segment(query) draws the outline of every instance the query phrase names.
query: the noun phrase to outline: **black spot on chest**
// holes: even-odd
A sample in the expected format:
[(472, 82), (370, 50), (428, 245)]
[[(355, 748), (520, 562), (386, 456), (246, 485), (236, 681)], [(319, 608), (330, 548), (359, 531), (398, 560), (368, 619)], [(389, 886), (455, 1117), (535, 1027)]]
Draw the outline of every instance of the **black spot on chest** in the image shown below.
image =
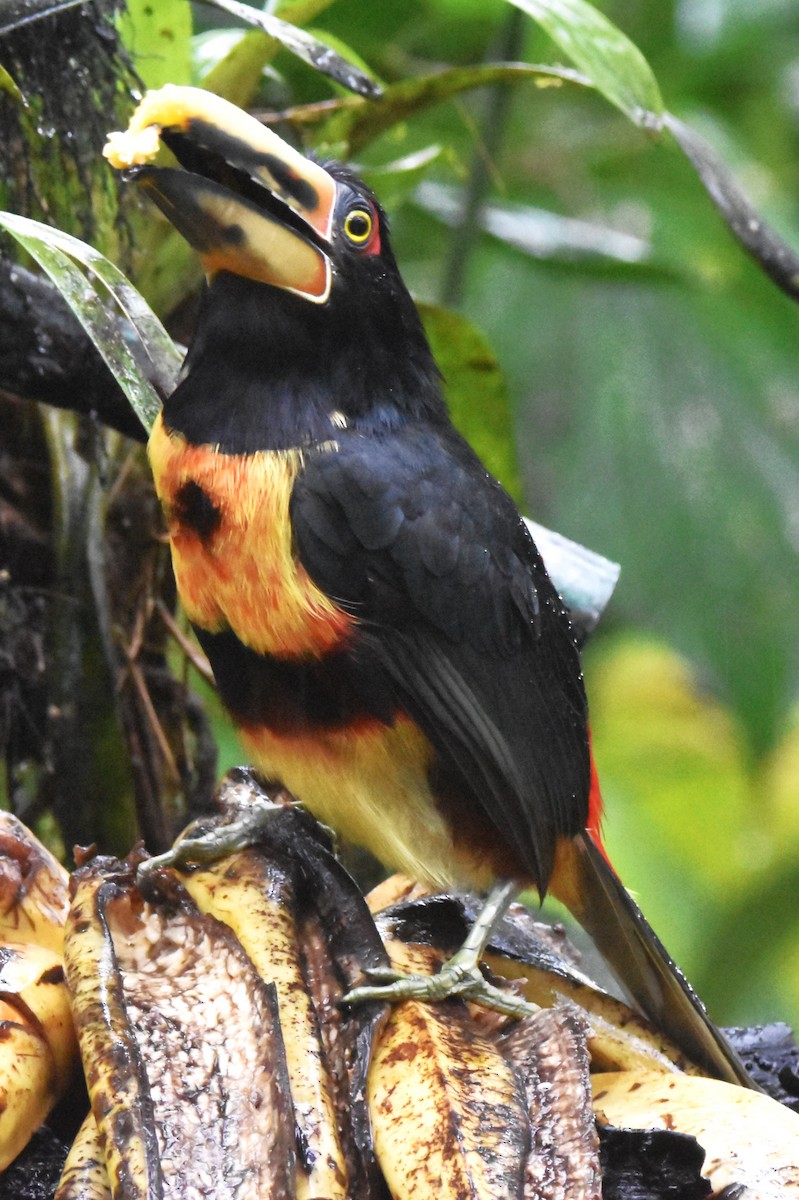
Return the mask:
[(221, 524), (222, 516), (220, 509), (215, 505), (207, 493), (194, 480), (189, 480), (181, 486), (175, 495), (171, 508), (172, 516), (184, 527), (195, 531), (202, 541), (208, 541), (215, 533)]

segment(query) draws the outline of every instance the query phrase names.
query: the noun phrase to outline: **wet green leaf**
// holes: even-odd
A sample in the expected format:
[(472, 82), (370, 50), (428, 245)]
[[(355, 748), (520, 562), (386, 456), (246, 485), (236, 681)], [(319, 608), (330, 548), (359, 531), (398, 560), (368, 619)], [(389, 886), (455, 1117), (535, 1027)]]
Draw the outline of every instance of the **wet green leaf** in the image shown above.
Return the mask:
[(637, 124), (649, 128), (660, 128), (663, 104), (657, 82), (647, 61), (635, 45), (602, 14), (584, 0), (509, 0), (517, 7), (538, 22), (574, 65), (590, 79), (592, 85)]
[(304, 25), (313, 20), (332, 5), (333, 0), (280, 0), (275, 6), (275, 13), (283, 20), (296, 25)]
[(160, 398), (153, 385), (141, 369), (129, 346), (120, 333), (113, 311), (109, 311), (105, 297), (95, 289), (75, 260), (102, 284), (131, 325), (161, 390), (172, 390), (182, 360), (172, 340), (137, 291), (117, 268), (90, 246), (68, 235), (37, 222), (8, 213), (1, 213), (0, 223), (39, 264), (57, 287), (118, 381), (145, 428), (150, 428), (160, 408)]
[(25, 102), (22, 93), (11, 75), (1, 64), (0, 67), (0, 91), (7, 95), (20, 107), (24, 107)]

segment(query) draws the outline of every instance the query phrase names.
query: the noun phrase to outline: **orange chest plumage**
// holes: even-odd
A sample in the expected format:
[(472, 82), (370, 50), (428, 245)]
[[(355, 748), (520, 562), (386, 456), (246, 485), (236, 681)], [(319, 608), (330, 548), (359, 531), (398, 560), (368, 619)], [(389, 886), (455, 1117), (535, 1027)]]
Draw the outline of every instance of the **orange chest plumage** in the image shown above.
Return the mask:
[(292, 488), (303, 463), (301, 450), (229, 455), (210, 445), (190, 445), (182, 435), (167, 431), (159, 416), (151, 435), (148, 448), (159, 498), (166, 514), (177, 586), (185, 610), (191, 621), (211, 633), (231, 629), (243, 643), (258, 652), (283, 657), (320, 657), (346, 642), (355, 620), (317, 588), (295, 556), (292, 542), (289, 507)]

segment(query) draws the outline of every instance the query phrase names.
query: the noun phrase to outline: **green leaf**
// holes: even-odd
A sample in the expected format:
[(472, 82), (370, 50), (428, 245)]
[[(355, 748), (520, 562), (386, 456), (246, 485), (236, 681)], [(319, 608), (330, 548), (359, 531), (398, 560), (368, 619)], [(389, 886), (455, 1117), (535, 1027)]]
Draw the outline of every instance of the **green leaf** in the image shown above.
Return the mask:
[(147, 88), (158, 88), (167, 83), (186, 84), (191, 83), (190, 41), (192, 30), (192, 15), (189, 0), (129, 0), (117, 21), (121, 39), (133, 58), (136, 71)]
[(587, 78), (593, 86), (637, 124), (649, 128), (659, 129), (664, 107), (657, 82), (648, 63), (636, 46), (603, 15), (584, 0), (509, 0), (514, 5), (534, 19)]
[(150, 429), (160, 409), (159, 395), (119, 331), (113, 312), (108, 310), (104, 295), (93, 287), (74, 259), (102, 284), (131, 325), (145, 359), (149, 361), (153, 377), (162, 391), (172, 390), (180, 368), (181, 358), (170, 337), (136, 290), (119, 270), (96, 250), (71, 236), (35, 221), (8, 213), (0, 213), (0, 223), (40, 265), (59, 290), (111, 370), (146, 429)]
[(452, 417), (459, 430), (474, 448), (489, 470), (518, 502), (521, 497), (512, 420), (505, 378), (494, 354), (482, 333), (466, 319), (455, 313), (436, 306), (421, 304), (419, 309), (432, 350), (444, 377), (445, 393)]
[(0, 91), (10, 97), (19, 108), (24, 108), (25, 104), (24, 98), (17, 84), (6, 68), (0, 65)]
[(313, 20), (322, 12), (331, 6), (334, 0), (281, 0), (275, 7), (275, 14), (285, 21), (297, 25), (304, 25)]

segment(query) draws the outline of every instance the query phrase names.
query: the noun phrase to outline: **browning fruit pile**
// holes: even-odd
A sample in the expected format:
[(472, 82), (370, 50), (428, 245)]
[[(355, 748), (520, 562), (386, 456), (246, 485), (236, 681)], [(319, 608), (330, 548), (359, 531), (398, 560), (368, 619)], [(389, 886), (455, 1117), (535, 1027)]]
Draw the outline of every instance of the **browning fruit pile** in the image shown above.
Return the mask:
[[(0, 834), (3, 933), (0, 1029), (0, 1164), (9, 1165), (68, 1084), (76, 1052), (71, 1007), (92, 1106), (70, 1153), (56, 1196), (60, 1200), (274, 1200), (422, 1199), (595, 1200), (604, 1197), (730, 1195), (769, 1198), (799, 1196), (799, 1116), (765, 1096), (703, 1077), (662, 1037), (582, 975), (566, 942), (517, 906), (498, 935), (486, 966), (496, 983), (521, 990), (541, 1011), (519, 1023), (456, 1001), (340, 1007), (340, 997), (382, 967), (434, 971), (463, 934), (463, 905), (449, 897), (419, 897), (407, 880), (392, 878), (364, 901), (314, 824), (299, 809), (278, 807), (261, 844), (209, 865), (160, 869), (137, 885), (138, 854), (125, 861), (91, 858), (74, 875), (69, 906), (67, 875), (18, 821), (4, 814)], [(222, 805), (230, 814), (252, 799), (256, 785), (239, 773), (223, 786)]]

